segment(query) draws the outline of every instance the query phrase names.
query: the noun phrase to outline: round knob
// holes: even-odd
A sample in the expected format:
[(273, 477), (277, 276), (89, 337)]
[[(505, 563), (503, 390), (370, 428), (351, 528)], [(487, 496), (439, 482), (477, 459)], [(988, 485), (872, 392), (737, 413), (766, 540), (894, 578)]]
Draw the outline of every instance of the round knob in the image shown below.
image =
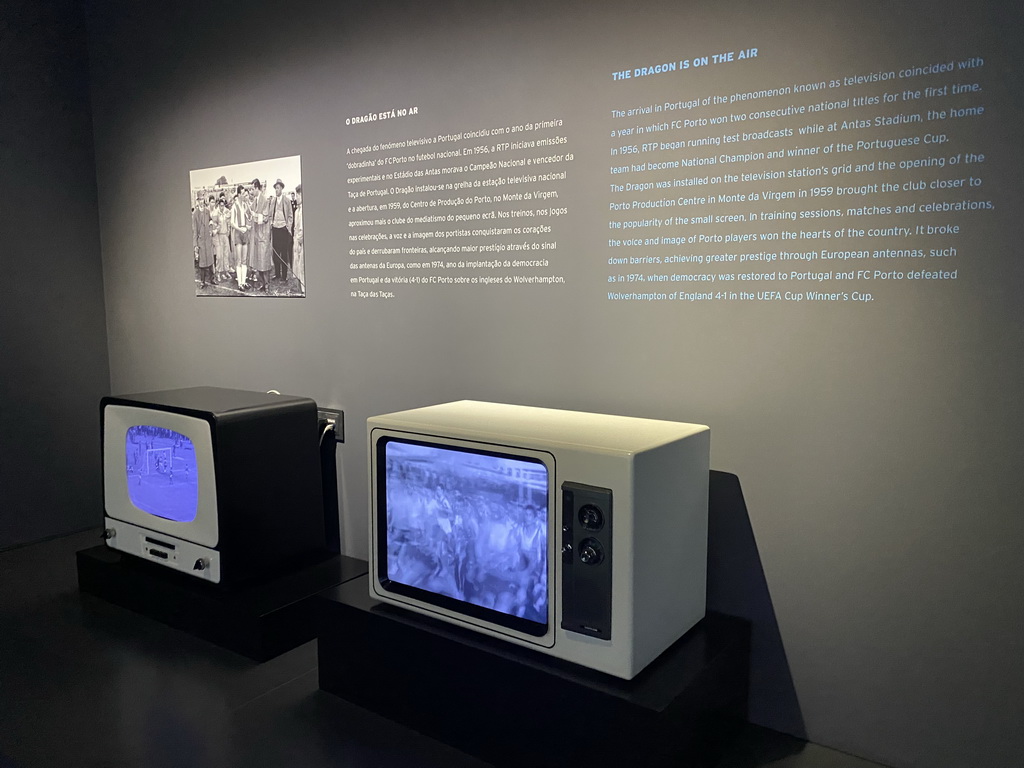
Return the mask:
[(564, 543), (561, 550), (563, 554), (572, 552), (572, 544), (570, 543)]
[(106, 528), (101, 535), (103, 540), (108, 540), (114, 538), (116, 535), (116, 530), (112, 528)]
[(578, 517), (581, 524), (586, 530), (596, 531), (600, 530), (604, 524), (604, 514), (600, 508), (592, 504), (588, 504), (581, 507), (578, 513)]
[(601, 545), (596, 539), (589, 538), (584, 540), (580, 543), (579, 554), (580, 560), (587, 565), (596, 565), (602, 562), (604, 558), (604, 554)]
[(200, 558), (195, 561), (195, 563), (192, 569), (198, 571), (202, 571), (209, 567), (209, 561), (205, 558)]

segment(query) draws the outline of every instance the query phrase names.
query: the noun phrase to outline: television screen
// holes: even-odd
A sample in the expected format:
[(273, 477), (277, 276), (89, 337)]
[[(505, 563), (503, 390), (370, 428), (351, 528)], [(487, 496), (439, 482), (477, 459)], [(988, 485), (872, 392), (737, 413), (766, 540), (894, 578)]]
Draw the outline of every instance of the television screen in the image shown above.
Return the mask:
[(177, 522), (191, 522), (195, 520), (198, 508), (198, 477), (195, 447), (188, 437), (172, 429), (146, 425), (136, 425), (128, 428), (125, 439), (127, 485), (130, 501), (137, 508), (152, 515)]
[(415, 594), (441, 606), (456, 609), (534, 634), (544, 634), (548, 621), (548, 469), (541, 461), (527, 457), (388, 438), (377, 444), (385, 469), (379, 491), (386, 501), (386, 541), (381, 542), (382, 572), (392, 591)]

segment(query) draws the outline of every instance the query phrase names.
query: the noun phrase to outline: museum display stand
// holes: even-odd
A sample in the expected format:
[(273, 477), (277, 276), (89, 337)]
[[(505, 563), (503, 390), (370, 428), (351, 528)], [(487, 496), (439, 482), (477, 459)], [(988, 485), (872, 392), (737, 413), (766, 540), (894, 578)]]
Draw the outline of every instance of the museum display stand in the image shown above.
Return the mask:
[(697, 766), (714, 764), (720, 745), (745, 716), (749, 674), (750, 626), (745, 620), (711, 613), (632, 681), (625, 681), (467, 630), (371, 600), (366, 576), (327, 589), (312, 601), (322, 620), (318, 643), (320, 688), (498, 766)]
[(270, 659), (316, 638), (318, 621), (312, 598), (316, 593), (365, 574), (367, 562), (340, 555), (330, 555), (258, 581), (235, 585), (215, 585), (100, 545), (76, 553), (79, 587), (81, 591), (134, 611), (260, 662)]

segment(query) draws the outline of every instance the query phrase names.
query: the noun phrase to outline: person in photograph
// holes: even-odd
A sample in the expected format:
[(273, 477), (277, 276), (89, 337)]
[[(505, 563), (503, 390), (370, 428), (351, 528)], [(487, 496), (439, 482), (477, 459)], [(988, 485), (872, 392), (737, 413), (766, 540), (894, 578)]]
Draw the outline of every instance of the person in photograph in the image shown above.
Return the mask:
[(196, 263), (199, 269), (200, 287), (205, 288), (212, 280), (213, 255), (210, 228), (210, 216), (202, 194), (198, 194), (193, 214), (194, 251)]
[(250, 185), (246, 191), (245, 198), (245, 202), (248, 212), (250, 225), (249, 236), (249, 242), (247, 262), (248, 271), (247, 276), (247, 290), (255, 288), (257, 284), (258, 276), (258, 270), (254, 267), (255, 249), (255, 231), (254, 204), (257, 197), (257, 189)]
[(275, 192), (271, 205), (271, 237), (273, 254), (274, 276), (276, 280), (287, 281), (289, 269), (292, 264), (292, 232), (294, 216), (291, 200), (282, 194), (285, 186), (282, 180), (278, 179), (274, 185)]
[(263, 293), (269, 293), (269, 276), (272, 263), (271, 223), (271, 201), (265, 196), (261, 181), (254, 179), (252, 183), (253, 195), (251, 207), (252, 227), (252, 237), (250, 243), (249, 265), (257, 272), (258, 290)]
[(227, 218), (227, 231), (230, 269), (229, 268), (230, 276), (233, 280), (235, 271), (234, 266), (236, 262), (233, 234), (230, 222), (230, 215), (233, 202), (235, 196), (221, 192), (219, 196), (218, 205), (223, 201)]
[(218, 223), (216, 197), (211, 193), (207, 199), (207, 210), (210, 220), (209, 232), (210, 242), (210, 249), (212, 261), (209, 277), (209, 282), (216, 284), (218, 281), (218, 272), (220, 269), (220, 264), (223, 260), (223, 256), (218, 249)]
[(235, 252), (237, 284), (240, 290), (247, 291), (247, 271), (251, 221), (250, 210), (243, 185), (238, 185), (234, 202), (231, 210), (230, 219)]
[(302, 188), (300, 183), (295, 189), (295, 197), (296, 207), (294, 213), (294, 239), (293, 244), (294, 256), (292, 268), (295, 276), (299, 282), (300, 286), (300, 290), (304, 291), (304, 256), (303, 231)]
[(231, 228), (230, 215), (225, 197), (221, 196), (218, 200), (215, 208), (216, 234), (216, 251), (218, 258), (217, 268), (222, 279), (230, 281), (231, 273), (235, 271), (235, 258), (229, 240), (229, 233)]

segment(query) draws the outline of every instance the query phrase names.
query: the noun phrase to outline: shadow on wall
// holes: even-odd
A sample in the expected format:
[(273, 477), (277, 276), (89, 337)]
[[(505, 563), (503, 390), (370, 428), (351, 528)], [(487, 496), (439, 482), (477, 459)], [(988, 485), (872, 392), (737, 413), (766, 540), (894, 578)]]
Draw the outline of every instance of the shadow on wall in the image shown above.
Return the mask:
[(739, 480), (734, 474), (712, 470), (710, 474), (709, 511), (707, 608), (711, 610), (748, 619), (752, 624), (751, 647), (751, 684), (748, 718), (753, 722), (806, 739), (806, 732), (770, 595)]

